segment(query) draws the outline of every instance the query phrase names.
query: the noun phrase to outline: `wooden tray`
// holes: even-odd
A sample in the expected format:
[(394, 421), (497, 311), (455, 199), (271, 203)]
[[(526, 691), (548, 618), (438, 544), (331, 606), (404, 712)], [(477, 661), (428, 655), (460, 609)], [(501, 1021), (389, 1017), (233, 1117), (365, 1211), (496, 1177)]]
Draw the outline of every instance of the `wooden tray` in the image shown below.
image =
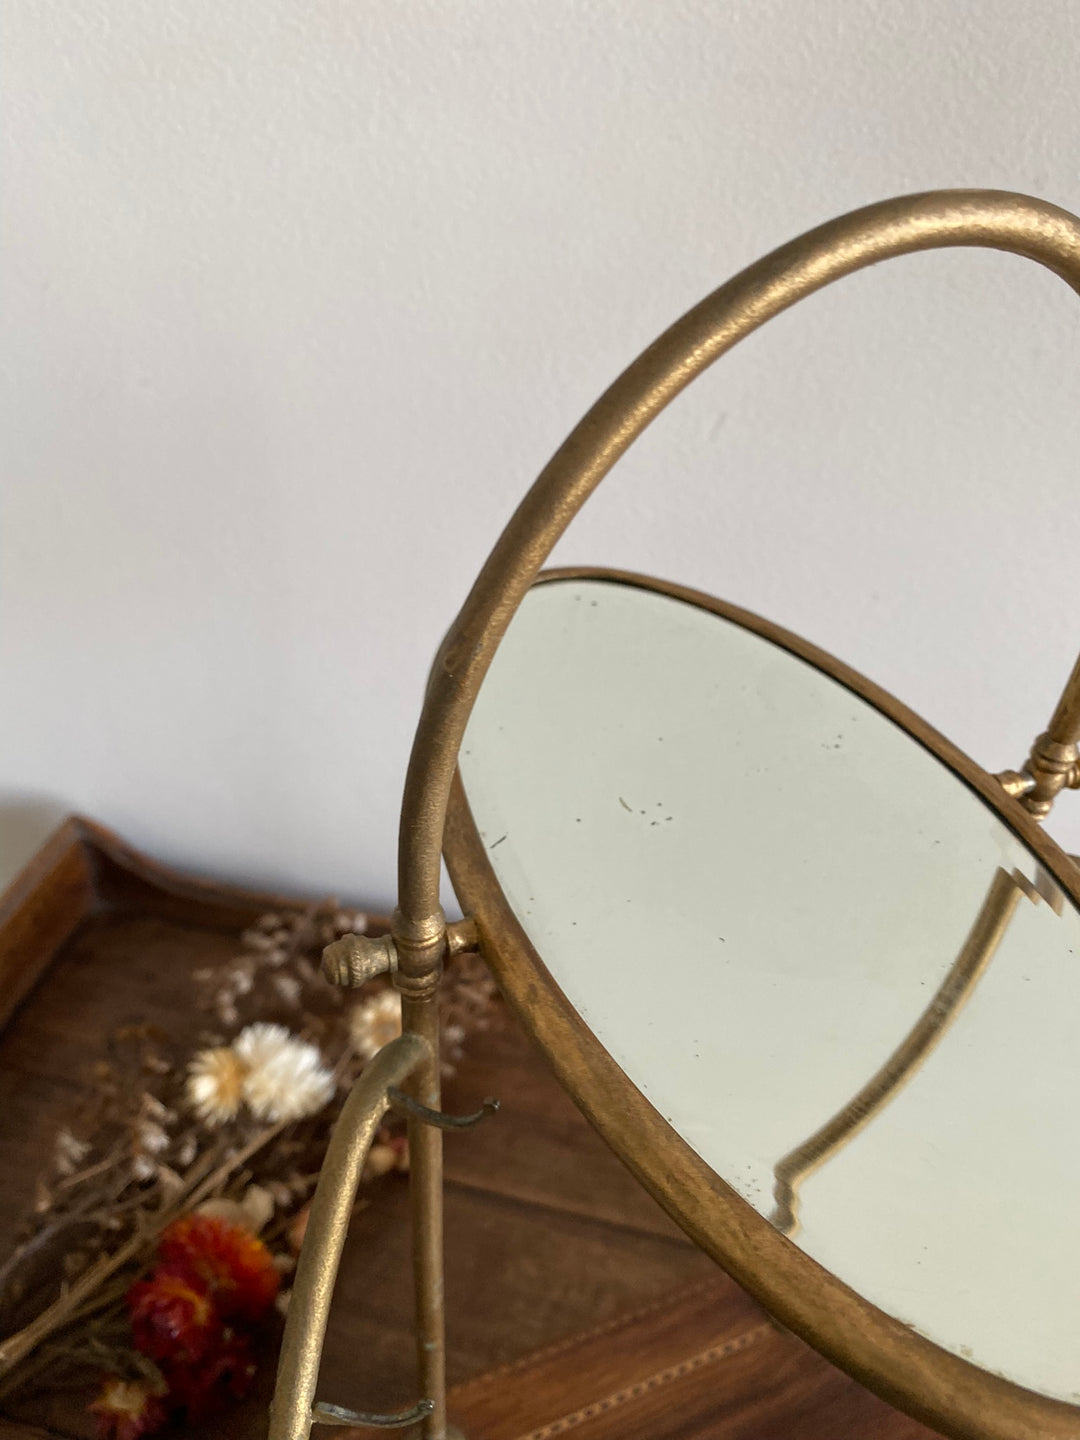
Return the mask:
[[(547, 1440), (573, 1432), (576, 1440), (694, 1437), (878, 1440), (926, 1440), (932, 1433), (892, 1411), (771, 1323), (757, 1305), (682, 1236), (585, 1123), (512, 1019), (499, 1006), (490, 1029), (476, 1037), (447, 1094), (448, 1108), (468, 1111), (489, 1093), (501, 1096), (503, 1111), (478, 1130), (446, 1139), (447, 1302), (452, 1413), (473, 1440)], [(301, 902), (195, 880), (156, 865), (89, 820), (68, 820), (0, 901), (0, 1162), (0, 1255), (9, 1247), (60, 1124), (110, 1032), (123, 1024), (161, 1023), (179, 1038), (198, 1028), (190, 971), (234, 954), (239, 932), (264, 910), (290, 908)], [(372, 1188), (370, 1205), (355, 1218), (335, 1298), (319, 1393), (355, 1408), (395, 1408), (415, 1399), (406, 1183), (393, 1180)], [(82, 1397), (59, 1394), (27, 1405), (0, 1422), (3, 1436), (92, 1436)], [(256, 1394), (199, 1435), (262, 1438), (274, 1366), (268, 1360)]]

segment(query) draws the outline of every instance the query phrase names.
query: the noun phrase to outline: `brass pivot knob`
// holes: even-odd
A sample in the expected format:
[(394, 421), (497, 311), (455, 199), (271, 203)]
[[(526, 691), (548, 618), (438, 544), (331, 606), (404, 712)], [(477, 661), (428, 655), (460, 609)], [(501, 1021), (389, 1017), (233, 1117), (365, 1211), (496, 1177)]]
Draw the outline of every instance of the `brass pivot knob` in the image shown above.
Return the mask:
[(344, 988), (356, 988), (381, 975), (393, 973), (397, 968), (397, 950), (392, 935), (377, 936), (347, 935), (327, 946), (322, 953), (322, 972), (329, 981)]

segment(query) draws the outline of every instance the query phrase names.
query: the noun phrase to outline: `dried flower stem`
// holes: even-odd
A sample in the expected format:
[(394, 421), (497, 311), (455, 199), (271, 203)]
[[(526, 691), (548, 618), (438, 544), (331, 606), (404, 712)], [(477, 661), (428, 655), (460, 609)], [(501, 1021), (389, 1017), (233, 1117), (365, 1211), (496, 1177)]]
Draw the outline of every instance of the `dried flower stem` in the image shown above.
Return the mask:
[(72, 1188), (99, 1174), (105, 1173), (115, 1165), (117, 1154), (115, 1150), (101, 1161), (81, 1171), (77, 1171), (59, 1181), (55, 1187), (56, 1193)]
[(45, 1348), (27, 1359), (19, 1376), (7, 1375), (0, 1378), (0, 1399), (6, 1399), (11, 1391), (34, 1379), (39, 1379), (60, 1356), (56, 1348)]
[[(77, 1317), (83, 1318), (99, 1309), (106, 1299), (96, 1293), (105, 1280), (135, 1259), (145, 1249), (182, 1209), (194, 1207), (206, 1198), (238, 1168), (285, 1129), (288, 1122), (280, 1122), (261, 1131), (245, 1146), (193, 1187), (185, 1187), (167, 1213), (159, 1213), (150, 1225), (140, 1231), (114, 1253), (100, 1258), (63, 1294), (25, 1327), (0, 1343), (0, 1377), (5, 1376), (43, 1341)], [(212, 1152), (197, 1169), (205, 1173), (205, 1165), (215, 1158)], [(197, 1182), (200, 1176), (193, 1172), (191, 1178)]]
[(81, 1214), (77, 1213), (64, 1215), (50, 1225), (44, 1227), (12, 1253), (0, 1267), (0, 1296), (5, 1292), (11, 1276), (20, 1265), (24, 1264), (27, 1258), (47, 1248), (56, 1237), (65, 1231), (84, 1223)]

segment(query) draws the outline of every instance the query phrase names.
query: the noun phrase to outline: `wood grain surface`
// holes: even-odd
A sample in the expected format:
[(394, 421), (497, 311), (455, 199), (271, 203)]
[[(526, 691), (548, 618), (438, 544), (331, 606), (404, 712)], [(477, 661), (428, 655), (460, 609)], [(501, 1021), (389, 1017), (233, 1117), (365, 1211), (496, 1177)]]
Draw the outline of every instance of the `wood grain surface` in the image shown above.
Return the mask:
[[(760, 1308), (685, 1239), (585, 1123), (509, 1013), (500, 1006), (446, 1090), (449, 1109), (468, 1110), (490, 1093), (502, 1099), (501, 1113), (473, 1132), (446, 1137), (447, 1306), (452, 1413), (473, 1440), (605, 1440), (614, 1436), (691, 1440), (705, 1436), (919, 1440), (931, 1432), (891, 1410), (769, 1321)], [(150, 1022), (196, 1033), (191, 970), (229, 957), (243, 924), (280, 897), (251, 895), (180, 878), (151, 864), (85, 822), (69, 823), (0, 912), (0, 980), (19, 1004), (0, 1041), (0, 1250), (7, 1250), (58, 1125), (112, 1028)], [(330, 1401), (356, 1408), (394, 1408), (415, 1399), (406, 1182), (393, 1176), (366, 1190), (368, 1203), (355, 1218), (337, 1289), (319, 1394)], [(92, 1436), (83, 1396), (60, 1393), (15, 1407), (0, 1432), (13, 1440)], [(274, 1366), (265, 1365), (256, 1394), (200, 1436), (262, 1437)]]

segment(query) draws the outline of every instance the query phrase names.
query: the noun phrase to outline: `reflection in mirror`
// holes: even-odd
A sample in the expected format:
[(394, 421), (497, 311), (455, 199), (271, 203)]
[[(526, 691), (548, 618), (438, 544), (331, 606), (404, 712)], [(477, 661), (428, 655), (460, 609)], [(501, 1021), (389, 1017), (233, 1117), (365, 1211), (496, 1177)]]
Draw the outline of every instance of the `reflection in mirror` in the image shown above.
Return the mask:
[(919, 741), (844, 684), (734, 619), (648, 588), (602, 579), (556, 579), (533, 588), (513, 622), (477, 700), (459, 760), (464, 789), (492, 868), (515, 915), (566, 998), (633, 1083), (714, 1171), (815, 1259), (873, 1303), (945, 1347), (1021, 1384), (1062, 1399), (1080, 1399), (1080, 1235), (1070, 1205), (1080, 1186), (1074, 1098), (1080, 1090), (1080, 915), (1001, 816)]
[[(942, 1037), (963, 1006), (995, 952), (1022, 895), (1037, 903), (1041, 895), (1017, 870), (1010, 873), (999, 867), (968, 939), (923, 1014), (900, 1045), (855, 1097), (819, 1130), (775, 1165), (773, 1224), (791, 1237), (799, 1224), (799, 1185), (837, 1150), (852, 1140), (890, 1101)], [(1059, 890), (1053, 904), (1060, 914), (1064, 899)]]

